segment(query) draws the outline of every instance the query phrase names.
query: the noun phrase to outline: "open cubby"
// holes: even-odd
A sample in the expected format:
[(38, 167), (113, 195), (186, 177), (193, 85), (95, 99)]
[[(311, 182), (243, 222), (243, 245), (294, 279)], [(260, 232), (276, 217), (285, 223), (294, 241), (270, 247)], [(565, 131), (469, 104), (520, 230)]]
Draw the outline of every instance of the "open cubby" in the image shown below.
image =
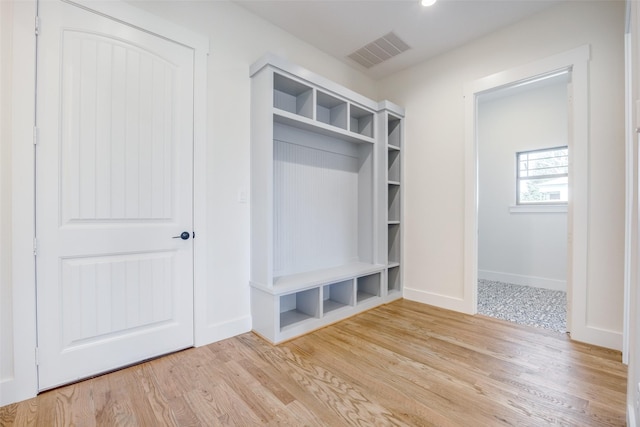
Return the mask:
[(400, 224), (388, 224), (388, 263), (400, 263), (400, 253), (401, 247), (400, 240), (401, 242)]
[(319, 318), (319, 288), (314, 288), (294, 293), (280, 296), (280, 328), (281, 330), (287, 327), (311, 318)]
[(396, 266), (388, 268), (387, 273), (387, 289), (389, 293), (401, 290), (401, 275), (400, 266)]
[(401, 205), (400, 200), (400, 186), (395, 184), (388, 184), (388, 221), (391, 222), (400, 221), (400, 209)]
[(370, 137), (374, 137), (374, 114), (371, 112), (356, 106), (357, 105), (350, 105), (350, 128), (351, 132)]
[(297, 81), (278, 74), (274, 74), (273, 89), (274, 98), (273, 102), (274, 107), (282, 110), (308, 118), (312, 118), (313, 112), (313, 89), (306, 85)]
[(347, 129), (347, 102), (327, 94), (323, 92), (317, 91), (316, 98), (316, 119), (323, 123), (338, 127), (343, 129)]
[(353, 279), (349, 279), (344, 281), (323, 286), (323, 313), (328, 313), (340, 308), (353, 305)]
[(396, 150), (388, 150), (388, 180), (394, 182), (400, 182), (401, 178), (400, 165), (400, 151)]
[(357, 294), (357, 302), (360, 303), (368, 299), (380, 296), (380, 286), (381, 284), (380, 273), (377, 273), (369, 275), (356, 278)]
[(388, 131), (388, 135), (387, 144), (401, 149), (401, 119), (390, 116), (388, 118), (388, 125), (387, 129)]

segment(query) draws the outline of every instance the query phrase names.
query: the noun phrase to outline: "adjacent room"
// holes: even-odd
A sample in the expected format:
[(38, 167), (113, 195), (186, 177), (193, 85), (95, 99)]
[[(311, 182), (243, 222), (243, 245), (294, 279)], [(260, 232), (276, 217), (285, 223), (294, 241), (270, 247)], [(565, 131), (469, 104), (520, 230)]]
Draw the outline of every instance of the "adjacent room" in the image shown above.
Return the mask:
[(561, 71), (484, 94), (479, 97), (478, 120), (479, 205), (478, 210), (478, 313), (502, 319), (564, 333), (567, 329), (567, 220), (569, 151), (568, 146), (570, 83), (571, 75), (570, 71)]
[(579, 1), (403, 0), (375, 1), (153, 0), (0, 1), (0, 425), (418, 425), (636, 425), (639, 414), (640, 354), (638, 295), (638, 157), (636, 135), (640, 94), (640, 6), (625, 0)]

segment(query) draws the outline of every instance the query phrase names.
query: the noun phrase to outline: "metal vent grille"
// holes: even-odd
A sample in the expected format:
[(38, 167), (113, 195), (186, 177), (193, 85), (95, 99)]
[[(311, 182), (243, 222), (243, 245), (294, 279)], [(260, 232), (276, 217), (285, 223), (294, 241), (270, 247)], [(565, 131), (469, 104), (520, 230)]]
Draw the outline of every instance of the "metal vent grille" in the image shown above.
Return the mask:
[(366, 68), (370, 68), (399, 54), (409, 49), (411, 47), (395, 34), (395, 33), (391, 32), (387, 34), (348, 55), (348, 57)]

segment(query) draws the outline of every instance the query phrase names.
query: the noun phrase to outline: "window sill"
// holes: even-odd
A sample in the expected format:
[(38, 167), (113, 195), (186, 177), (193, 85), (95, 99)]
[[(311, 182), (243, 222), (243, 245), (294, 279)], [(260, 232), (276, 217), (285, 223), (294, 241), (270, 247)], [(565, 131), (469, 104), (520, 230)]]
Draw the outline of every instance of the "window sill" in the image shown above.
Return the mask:
[(565, 204), (559, 205), (561, 204), (556, 205), (550, 204), (552, 205), (518, 205), (510, 206), (509, 209), (510, 213), (566, 213), (568, 206)]

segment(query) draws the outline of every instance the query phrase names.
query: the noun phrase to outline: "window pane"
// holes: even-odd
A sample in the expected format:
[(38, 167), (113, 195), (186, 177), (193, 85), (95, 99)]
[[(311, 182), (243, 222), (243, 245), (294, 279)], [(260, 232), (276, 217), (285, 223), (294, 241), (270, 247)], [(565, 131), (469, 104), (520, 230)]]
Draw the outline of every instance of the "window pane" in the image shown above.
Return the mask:
[(562, 156), (566, 157), (568, 154), (568, 148), (557, 148), (559, 149), (545, 150), (541, 150), (527, 153), (530, 160), (546, 158), (551, 157), (562, 157)]
[(568, 177), (536, 179), (521, 179), (519, 187), (519, 202), (524, 204), (529, 203), (560, 202), (568, 202)]
[(519, 173), (519, 177), (538, 177), (568, 174), (568, 148), (556, 148), (558, 149), (542, 150), (531, 152), (526, 152), (518, 153)]

